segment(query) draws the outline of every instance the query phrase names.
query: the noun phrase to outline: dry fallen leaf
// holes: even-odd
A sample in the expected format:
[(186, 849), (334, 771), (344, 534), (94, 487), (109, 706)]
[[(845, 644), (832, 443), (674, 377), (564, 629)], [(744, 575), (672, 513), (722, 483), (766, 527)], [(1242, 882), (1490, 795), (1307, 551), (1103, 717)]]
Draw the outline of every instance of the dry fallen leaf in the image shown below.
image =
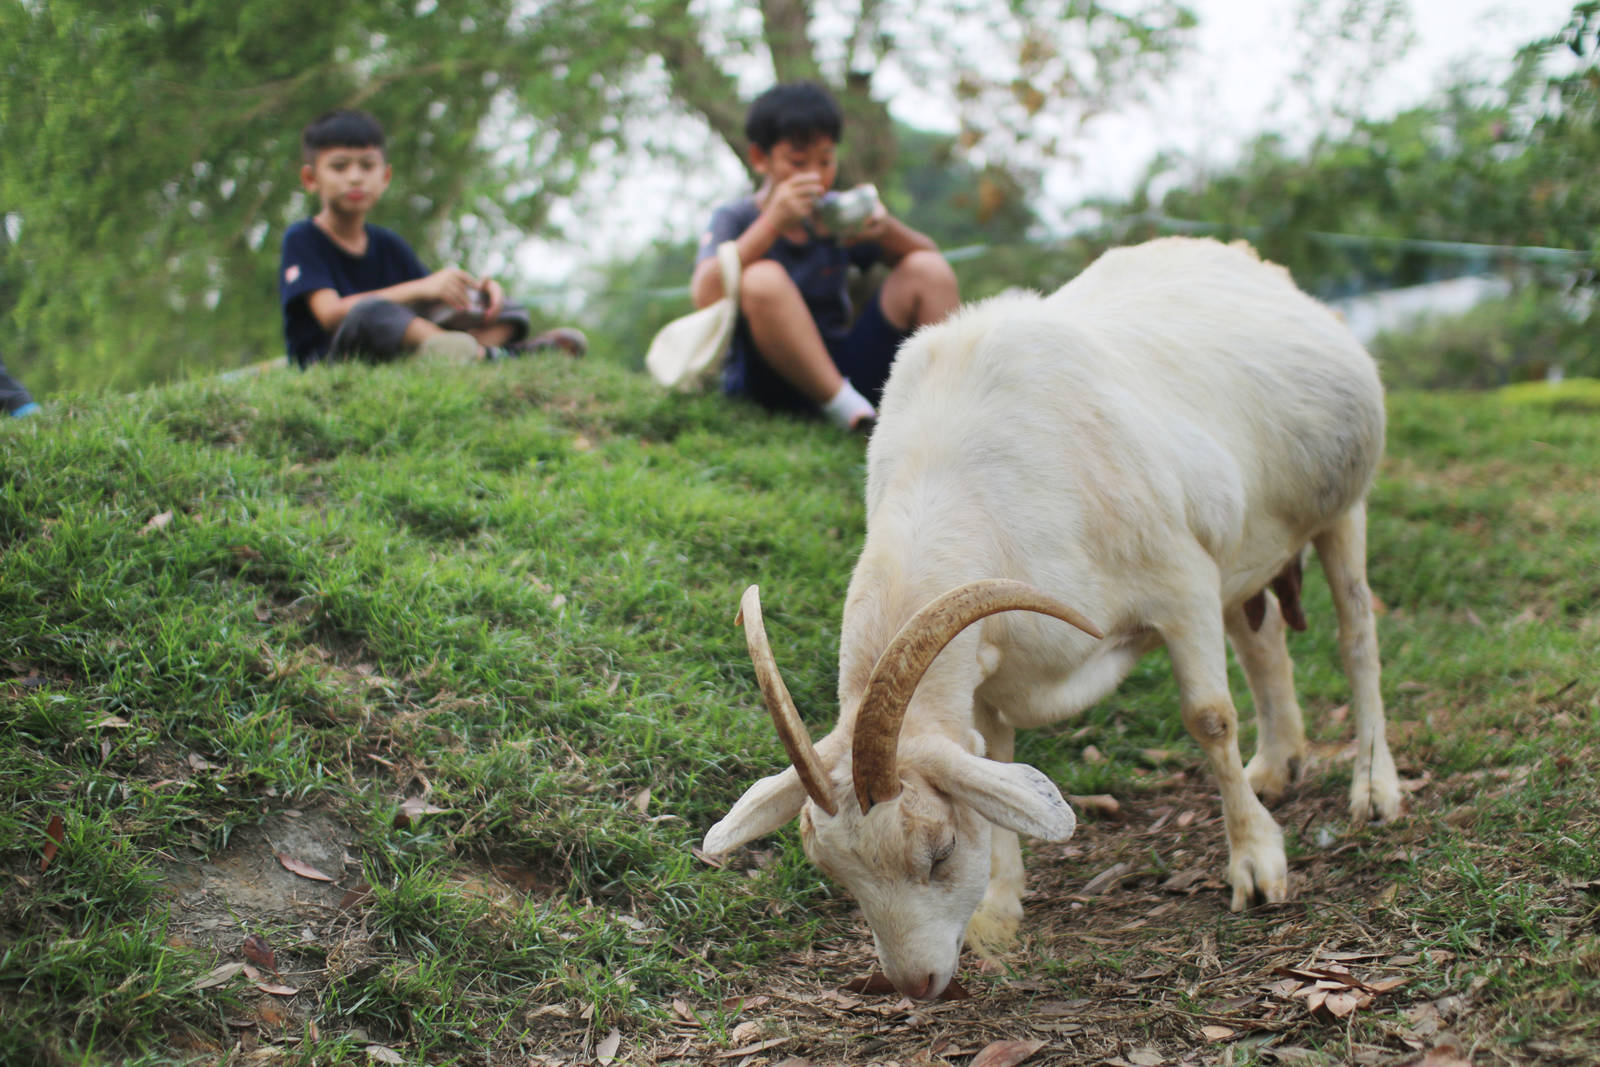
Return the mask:
[(252, 933), (244, 941), (241, 946), (241, 954), (248, 960), (271, 971), (275, 974), (279, 974), (275, 961), (275, 951), (273, 947), (265, 938), (258, 934)]
[(47, 840), (44, 847), (40, 867), (41, 874), (48, 868), (56, 856), (60, 846), (64, 841), (64, 821), (59, 814), (54, 814), (50, 819), (46, 829)]
[[(1362, 1004), (1362, 998), (1359, 994), (1352, 992), (1330, 992), (1323, 1000), (1321, 1006), (1324, 1011), (1335, 1019), (1343, 1019), (1352, 1014)], [(1370, 997), (1366, 999), (1370, 1002)]]
[(717, 1053), (713, 1058), (719, 1060), (739, 1058), (752, 1055), (784, 1044), (792, 1039), (788, 1037), (778, 1037), (754, 1044)]
[(370, 885), (363, 881), (346, 892), (339, 905), (339, 910), (347, 910), (366, 903), (372, 899), (372, 891)]
[(967, 1067), (1013, 1067), (1027, 1060), (1048, 1043), (1042, 1040), (1004, 1040), (991, 1043), (980, 1051)]
[(405, 1062), (404, 1057), (393, 1049), (379, 1044), (366, 1045), (365, 1051), (370, 1060), (388, 1064), (401, 1064)]
[(1208, 1041), (1214, 1042), (1226, 1040), (1234, 1036), (1236, 1031), (1228, 1027), (1217, 1025), (1208, 1025), (1201, 1028), (1201, 1034)]
[(173, 512), (169, 510), (153, 516), (139, 532), (141, 536), (160, 530), (170, 524), (174, 516)]
[[(843, 988), (849, 992), (867, 995), (898, 995), (898, 991), (891, 981), (880, 971), (874, 970), (869, 976), (846, 982)], [(952, 978), (937, 999), (941, 1001), (949, 1001), (970, 999), (972, 995), (956, 979)]]
[(448, 809), (431, 804), (424, 796), (414, 796), (406, 799), (402, 804), (394, 817), (393, 824), (397, 829), (405, 829), (425, 815), (445, 813)]
[(759, 1035), (764, 1029), (764, 1024), (755, 1020), (749, 1020), (735, 1026), (729, 1033), (729, 1041), (735, 1044), (740, 1045), (749, 1043)]
[(1084, 885), (1077, 895), (1085, 897), (1091, 897), (1097, 895), (1114, 885), (1130, 868), (1130, 864), (1126, 862), (1120, 862), (1097, 875)]
[(1107, 817), (1116, 816), (1120, 810), (1120, 804), (1113, 796), (1106, 794), (1095, 794), (1093, 795), (1068, 795), (1066, 799), (1071, 806), (1084, 812)]
[(233, 962), (217, 966), (205, 977), (196, 982), (194, 988), (199, 989), (211, 988), (223, 984), (236, 976), (245, 969), (245, 964)]
[(329, 882), (333, 882), (334, 878), (314, 867), (280, 852), (276, 857), (281, 865), (292, 873), (308, 879)]
[(607, 1036), (596, 1047), (595, 1054), (597, 1062), (603, 1067), (607, 1067), (615, 1060), (621, 1041), (620, 1029), (613, 1028)]
[(285, 985), (262, 982), (255, 982), (256, 988), (271, 995), (287, 997), (297, 995), (300, 989)]
[(856, 979), (846, 982), (843, 987), (847, 992), (872, 995), (891, 995), (898, 992), (892, 982), (881, 971), (873, 971), (870, 975), (864, 978)]
[(1471, 1067), (1471, 1060), (1459, 1039), (1452, 1033), (1445, 1031), (1438, 1034), (1435, 1040), (1435, 1046), (1418, 1059), (1407, 1061), (1407, 1067)]
[(647, 814), (652, 791), (648, 788), (645, 788), (634, 797), (631, 802), (632, 807), (641, 815)]

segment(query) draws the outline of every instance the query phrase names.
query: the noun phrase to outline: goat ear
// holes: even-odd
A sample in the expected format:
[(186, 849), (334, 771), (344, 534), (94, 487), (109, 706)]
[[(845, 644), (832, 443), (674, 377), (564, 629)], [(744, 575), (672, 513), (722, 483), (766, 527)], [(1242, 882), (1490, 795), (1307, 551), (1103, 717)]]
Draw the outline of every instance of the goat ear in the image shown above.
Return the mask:
[(795, 770), (792, 766), (779, 773), (762, 779), (752, 785), (734, 805), (727, 815), (708, 831), (702, 846), (704, 851), (714, 855), (726, 852), (779, 829), (797, 816), (807, 796)]
[(1071, 837), (1076, 827), (1075, 815), (1055, 784), (1041, 771), (1030, 765), (992, 760), (971, 754), (953, 743), (939, 746), (936, 756), (941, 778), (940, 787), (957, 800), (967, 804), (994, 824), (1021, 834), (1048, 841), (1065, 841)]

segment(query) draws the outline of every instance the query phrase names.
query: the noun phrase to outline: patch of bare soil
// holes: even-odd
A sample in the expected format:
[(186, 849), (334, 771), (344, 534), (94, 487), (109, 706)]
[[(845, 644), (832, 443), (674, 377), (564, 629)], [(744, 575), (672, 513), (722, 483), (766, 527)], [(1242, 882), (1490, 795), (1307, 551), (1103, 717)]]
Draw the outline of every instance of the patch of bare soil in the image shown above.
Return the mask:
[(1442, 938), (1396, 904), (1401, 874), (1423, 841), (1424, 830), (1410, 821), (1351, 833), (1342, 796), (1309, 789), (1274, 811), (1282, 826), (1296, 829), (1306, 849), (1291, 859), (1291, 902), (1230, 915), (1224, 886), (1226, 853), (1219, 804), (1206, 774), (1175, 774), (1171, 790), (1119, 805), (1115, 813), (1083, 820), (1072, 842), (1033, 849), (1022, 944), (998, 961), (981, 962), (968, 953), (960, 979), (971, 998), (929, 1003), (852, 991), (875, 967), (869, 932), (857, 916), (843, 920), (813, 949), (751, 974), (745, 995), (719, 1005), (674, 1000), (669, 1023), (649, 1035), (575, 1029), (557, 1043), (563, 1051), (532, 1059), (542, 1067), (597, 1063), (728, 1064), (732, 1067), (820, 1067), (837, 1063), (910, 1067), (1001, 1067), (1041, 1065), (1386, 1064), (1413, 1067), (1465, 1067), (1470, 1064), (1589, 1062), (1581, 1036), (1509, 1047), (1500, 1042), (1512, 1008), (1479, 1001), (1486, 978), (1466, 973), (1470, 962), (1439, 946)]
[(232, 833), (226, 847), (206, 857), (177, 861), (166, 871), (166, 885), (171, 898), (169, 936), (176, 945), (212, 950), (218, 962), (205, 984), (236, 983), (245, 994), (246, 1014), (228, 1021), (239, 1040), (234, 1049), (192, 1049), (199, 1052), (250, 1051), (257, 1039), (304, 1023), (303, 1014), (314, 998), (296, 998), (297, 993), (326, 985), (341, 953), (348, 954), (354, 932), (348, 908), (360, 891), (360, 864), (353, 854), (355, 834), (327, 814), (290, 811), (273, 814), (259, 825), (242, 827)]

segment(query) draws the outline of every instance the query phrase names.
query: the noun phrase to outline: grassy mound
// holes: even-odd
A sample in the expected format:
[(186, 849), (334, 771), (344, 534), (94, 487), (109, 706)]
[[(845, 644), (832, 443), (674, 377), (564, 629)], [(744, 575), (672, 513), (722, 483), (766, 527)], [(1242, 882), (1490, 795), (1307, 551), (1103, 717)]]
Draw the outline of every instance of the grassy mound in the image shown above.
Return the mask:
[[(1326, 589), (1308, 570), (1311, 630), (1293, 643), (1310, 728), (1325, 758), (1285, 813), (1298, 901), (1261, 915), (1227, 915), (1215, 795), (1179, 720), (1163, 656), (1152, 656), (1105, 705), (1019, 746), (1072, 794), (1115, 793), (1119, 815), (1088, 814), (1077, 842), (1034, 850), (1028, 938), (1003, 969), (962, 976), (978, 1000), (916, 1009), (843, 996), (840, 983), (869, 966), (870, 944), (847, 899), (803, 859), (792, 829), (718, 867), (693, 853), (703, 832), (750, 781), (784, 766), (732, 619), (744, 585), (759, 581), (779, 664), (815, 735), (831, 726), (840, 605), (861, 536), (862, 443), (807, 422), (769, 418), (718, 398), (662, 396), (640, 377), (598, 364), (532, 360), (465, 371), (341, 368), (74, 402), (0, 432), (0, 868), (0, 1060), (7, 1062), (578, 1062), (616, 1049), (616, 1062), (688, 1062), (744, 1046), (755, 1060), (962, 1062), (988, 1039), (1045, 1035), (1064, 1061), (1196, 1046), (1209, 1019), (1238, 1063), (1280, 1046), (1396, 1057), (1429, 1042), (1426, 1013), (1507, 1057), (1596, 1053), (1600, 958), (1593, 922), (1600, 825), (1589, 784), (1600, 765), (1595, 649), (1600, 642), (1600, 422), (1560, 405), (1501, 405), (1492, 396), (1395, 396), (1388, 459), (1372, 503), (1371, 582), (1389, 608), (1381, 622), (1394, 749), (1415, 792), (1406, 824), (1344, 833), (1344, 692)], [(1379, 946), (1409, 985), (1348, 1016), (1268, 993), (1274, 968), (1355, 938)], [(1115, 860), (1128, 865), (1108, 890), (1080, 892)], [(1076, 1003), (1072, 1033), (1047, 1006)], [(1201, 872), (1173, 891), (1173, 870)]]

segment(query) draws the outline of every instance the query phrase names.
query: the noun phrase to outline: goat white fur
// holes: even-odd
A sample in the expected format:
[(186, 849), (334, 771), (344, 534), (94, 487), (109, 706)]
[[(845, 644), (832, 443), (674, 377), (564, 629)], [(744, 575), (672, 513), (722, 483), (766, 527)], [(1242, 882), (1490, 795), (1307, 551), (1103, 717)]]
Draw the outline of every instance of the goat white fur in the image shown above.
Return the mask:
[[(1234, 910), (1255, 899), (1284, 900), (1289, 888), (1281, 831), (1255, 793), (1275, 799), (1297, 774), (1306, 749), (1278, 602), (1266, 588), (1315, 544), (1333, 594), (1358, 743), (1349, 809), (1356, 820), (1397, 815), (1401, 794), (1385, 734), (1374, 623), (1365, 575), (1365, 498), (1384, 444), (1383, 395), (1374, 363), (1335, 314), (1298, 290), (1282, 268), (1261, 262), (1250, 249), (1174, 237), (1107, 253), (1053, 296), (1007, 295), (970, 306), (905, 343), (886, 389), (868, 456), (866, 542), (848, 590), (841, 635), (838, 725), (816, 744), (786, 742), (796, 766), (755, 783), (705, 838), (706, 851), (720, 854), (799, 817), (806, 853), (860, 900), (886, 975), (908, 996), (935, 997), (953, 977), (963, 939), (981, 951), (1008, 943), (1020, 921), (1023, 874), (1017, 833), (1063, 841), (1075, 828), (1071, 810), (1042, 771), (1012, 762), (1014, 730), (1059, 721), (1107, 696), (1143, 653), (1165, 643), (1180, 688), (1181, 715), (1220, 783)], [(1023, 583), (1061, 608), (1008, 601), (959, 618), (923, 650), (885, 735), (876, 676), (898, 631), (935, 597), (989, 578)], [(1258, 707), (1259, 748), (1247, 767), (1241, 764), (1224, 642), (1232, 643)], [(753, 587), (744, 604), (758, 670), (765, 641)], [(1069, 603), (1105, 634), (1098, 639), (1037, 612), (1071, 618)]]

